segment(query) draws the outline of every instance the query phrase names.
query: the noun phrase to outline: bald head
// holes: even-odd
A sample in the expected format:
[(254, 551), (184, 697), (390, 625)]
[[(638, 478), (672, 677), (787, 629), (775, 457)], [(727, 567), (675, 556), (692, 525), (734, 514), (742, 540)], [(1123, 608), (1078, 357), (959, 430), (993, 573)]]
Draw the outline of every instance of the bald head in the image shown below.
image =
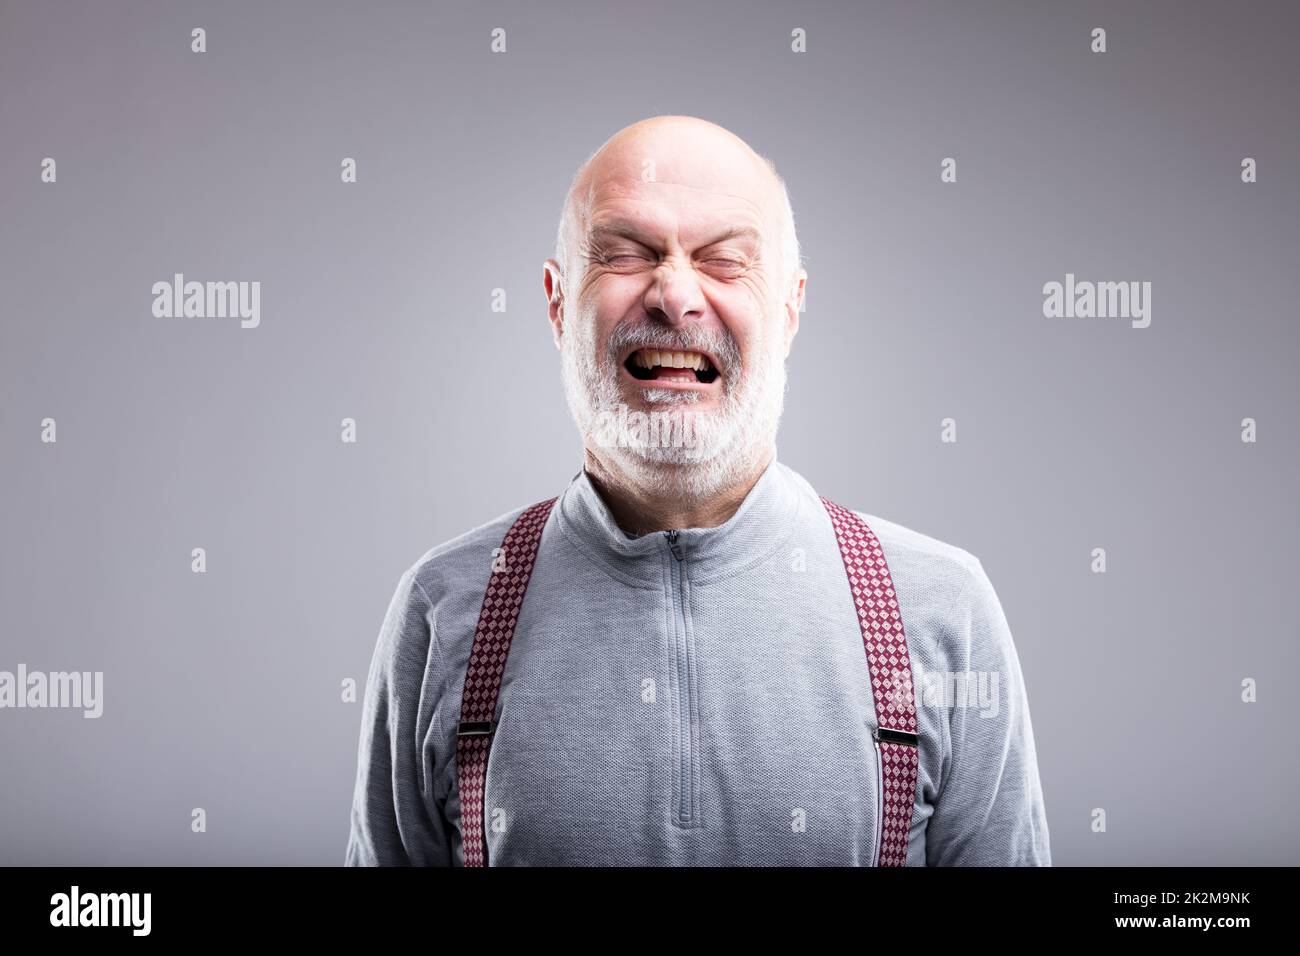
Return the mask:
[(777, 267), (773, 276), (785, 284), (799, 266), (799, 248), (792, 209), (784, 183), (771, 161), (759, 155), (742, 139), (717, 124), (692, 116), (664, 115), (637, 121), (614, 134), (587, 159), (577, 172), (566, 195), (557, 236), (555, 258), (568, 276), (571, 272), (571, 257), (579, 248), (590, 222), (590, 214), (596, 197), (624, 194), (627, 183), (650, 180), (691, 189), (730, 192), (754, 209), (757, 216), (766, 223), (776, 251)]
[[(807, 272), (800, 266), (792, 213), (785, 188), (771, 164), (731, 132), (693, 116), (659, 116), (630, 125), (607, 140), (578, 170), (565, 201), (555, 256), (544, 264), (543, 283), (554, 341), (561, 354), (566, 397), (584, 441), (586, 469), (636, 501), (659, 500), (667, 507), (742, 498), (774, 454), (786, 380), (785, 361), (798, 328)], [(643, 432), (632, 413), (670, 421), (666, 431)], [(607, 429), (611, 414), (619, 424)]]

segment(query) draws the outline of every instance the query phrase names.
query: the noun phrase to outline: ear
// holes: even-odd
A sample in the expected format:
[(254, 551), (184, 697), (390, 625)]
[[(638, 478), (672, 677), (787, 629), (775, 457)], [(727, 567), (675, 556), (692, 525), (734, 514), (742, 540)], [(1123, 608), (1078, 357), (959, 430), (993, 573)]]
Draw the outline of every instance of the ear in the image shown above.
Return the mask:
[(557, 261), (551, 257), (544, 261), (544, 288), (548, 304), (548, 317), (552, 327), (553, 337), (558, 350), (561, 346), (564, 319), (563, 310), (564, 297), (562, 269)]
[(787, 357), (792, 343), (799, 328), (800, 314), (804, 301), (807, 274), (806, 269), (800, 267), (793, 277), (785, 305), (786, 314), (785, 333), (785, 348)]

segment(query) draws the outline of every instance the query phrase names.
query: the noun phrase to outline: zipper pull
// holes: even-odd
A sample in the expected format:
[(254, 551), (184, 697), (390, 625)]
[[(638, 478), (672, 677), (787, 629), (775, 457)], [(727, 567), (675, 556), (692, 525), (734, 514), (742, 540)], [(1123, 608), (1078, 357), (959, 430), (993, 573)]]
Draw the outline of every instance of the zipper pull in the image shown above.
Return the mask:
[(679, 532), (675, 529), (664, 532), (667, 539), (670, 549), (675, 557), (679, 562), (685, 559), (677, 542)]

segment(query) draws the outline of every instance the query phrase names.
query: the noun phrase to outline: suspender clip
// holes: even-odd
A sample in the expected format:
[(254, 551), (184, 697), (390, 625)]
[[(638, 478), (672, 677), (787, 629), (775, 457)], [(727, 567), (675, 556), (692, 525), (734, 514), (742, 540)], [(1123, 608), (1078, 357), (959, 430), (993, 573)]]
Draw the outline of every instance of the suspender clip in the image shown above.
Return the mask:
[(896, 743), (919, 748), (919, 739), (916, 733), (888, 728), (880, 727), (872, 730), (872, 737), (878, 742), (885, 742)]

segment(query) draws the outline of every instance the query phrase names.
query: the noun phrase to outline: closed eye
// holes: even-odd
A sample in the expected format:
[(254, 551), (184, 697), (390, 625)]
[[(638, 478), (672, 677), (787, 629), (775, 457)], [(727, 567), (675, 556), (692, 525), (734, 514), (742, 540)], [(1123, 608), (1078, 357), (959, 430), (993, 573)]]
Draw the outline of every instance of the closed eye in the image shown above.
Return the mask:
[(745, 270), (746, 264), (740, 261), (728, 259), (712, 258), (704, 261), (705, 265), (716, 271), (728, 273), (735, 272), (741, 272)]
[[(648, 256), (627, 253), (609, 256), (604, 259), (606, 265), (617, 267), (650, 261)], [(702, 264), (711, 268), (721, 270), (743, 270), (747, 267), (745, 262), (732, 259), (714, 257), (702, 261)]]

